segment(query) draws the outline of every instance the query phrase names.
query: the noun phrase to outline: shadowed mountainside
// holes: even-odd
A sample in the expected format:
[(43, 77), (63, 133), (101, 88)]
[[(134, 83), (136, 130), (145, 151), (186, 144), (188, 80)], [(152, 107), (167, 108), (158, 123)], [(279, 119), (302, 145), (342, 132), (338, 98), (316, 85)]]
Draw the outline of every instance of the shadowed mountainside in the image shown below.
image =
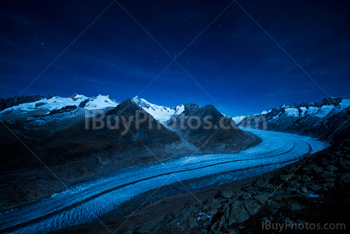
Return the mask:
[(226, 117), (222, 114), (212, 105), (207, 105), (200, 108), (197, 104), (185, 105), (185, 110), (174, 120), (170, 120), (168, 124), (182, 137), (196, 146), (199, 147), (202, 152), (218, 152), (222, 153), (231, 152), (237, 152), (255, 144), (259, 143), (259, 139), (254, 136), (243, 131), (237, 127), (232, 118)]

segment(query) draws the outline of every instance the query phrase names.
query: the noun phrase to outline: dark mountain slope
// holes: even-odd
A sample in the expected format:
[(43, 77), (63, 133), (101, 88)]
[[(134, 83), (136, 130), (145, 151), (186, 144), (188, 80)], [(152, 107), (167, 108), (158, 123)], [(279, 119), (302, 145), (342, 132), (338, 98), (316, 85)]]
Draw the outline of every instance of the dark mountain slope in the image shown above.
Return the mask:
[(218, 111), (217, 111), (215, 107), (211, 105), (207, 105), (201, 108), (197, 105), (193, 104), (189, 104), (185, 106), (185, 111), (180, 114), (175, 120), (169, 122), (169, 126), (175, 129), (176, 132), (182, 137), (196, 146), (199, 147), (201, 152), (213, 152), (217, 153), (234, 152), (240, 151), (259, 142), (258, 138), (239, 129), (230, 117), (226, 117)]

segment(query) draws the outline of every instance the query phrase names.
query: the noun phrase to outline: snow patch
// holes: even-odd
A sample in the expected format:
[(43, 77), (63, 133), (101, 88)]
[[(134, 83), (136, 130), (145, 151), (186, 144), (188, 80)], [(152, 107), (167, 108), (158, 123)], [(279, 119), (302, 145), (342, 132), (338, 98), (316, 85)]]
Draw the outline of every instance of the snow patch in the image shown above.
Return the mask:
[(236, 124), (238, 124), (247, 116), (237, 116), (232, 118)]
[(313, 115), (319, 111), (319, 108), (317, 107), (310, 106), (308, 109), (307, 114), (309, 115)]
[(132, 100), (133, 102), (139, 106), (144, 110), (151, 115), (157, 120), (162, 123), (164, 123), (168, 121), (171, 117), (175, 117), (182, 113), (185, 109), (184, 105), (177, 106), (172, 108), (169, 107), (159, 106), (151, 103), (142, 98), (140, 98), (136, 96)]
[(350, 105), (350, 99), (344, 99), (339, 103), (341, 110), (342, 110), (349, 107)]
[(296, 108), (285, 108), (285, 112), (287, 116), (298, 117), (299, 117), (299, 110)]
[(322, 118), (328, 115), (335, 107), (334, 105), (324, 105), (324, 107), (323, 105), (315, 115), (317, 117)]
[(90, 110), (100, 109), (109, 108), (113, 108), (117, 106), (118, 104), (118, 103), (110, 99), (109, 95), (100, 95), (100, 94), (95, 97), (90, 99), (85, 106), (85, 109)]

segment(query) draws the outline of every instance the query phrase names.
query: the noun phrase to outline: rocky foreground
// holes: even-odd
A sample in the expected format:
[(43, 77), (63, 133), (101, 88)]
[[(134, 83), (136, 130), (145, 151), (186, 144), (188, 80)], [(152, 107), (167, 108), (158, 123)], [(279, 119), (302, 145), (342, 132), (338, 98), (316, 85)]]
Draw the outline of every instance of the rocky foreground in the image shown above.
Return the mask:
[[(182, 200), (182, 208), (174, 207), (172, 211), (168, 206), (165, 213), (162, 206), (172, 201), (159, 202), (144, 208), (128, 217), (126, 222), (114, 224), (110, 217), (101, 220), (106, 221), (111, 229), (121, 233), (258, 233), (265, 232), (271, 234), (272, 230), (263, 229), (263, 224), (267, 222), (282, 224), (286, 222), (292, 222), (296, 224), (306, 223), (318, 224), (337, 223), (338, 227), (337, 234), (350, 226), (347, 214), (350, 207), (349, 201), (350, 189), (350, 147), (344, 145), (340, 147), (332, 147), (299, 162), (282, 169), (241, 183), (237, 183), (214, 189), (212, 194), (201, 199), (203, 194), (196, 193), (202, 202), (196, 201), (191, 195), (176, 198)], [(99, 232), (104, 231), (102, 226), (97, 223), (78, 228), (77, 232), (83, 231)], [(318, 230), (323, 233), (330, 233), (334, 230)], [(284, 228), (283, 232), (296, 232), (293, 230)], [(303, 230), (299, 230), (299, 234), (305, 232), (305, 225)], [(157, 214), (158, 210), (163, 214)]]

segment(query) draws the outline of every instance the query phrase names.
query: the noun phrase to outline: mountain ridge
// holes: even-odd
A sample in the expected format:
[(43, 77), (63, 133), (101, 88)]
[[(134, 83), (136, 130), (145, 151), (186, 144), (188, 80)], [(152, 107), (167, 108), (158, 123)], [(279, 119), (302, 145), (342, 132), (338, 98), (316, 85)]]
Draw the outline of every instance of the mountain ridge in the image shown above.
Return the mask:
[(319, 102), (311, 102), (295, 103), (288, 105), (284, 104), (264, 113), (246, 117), (242, 119), (238, 125), (241, 127), (247, 127), (264, 129), (278, 131), (294, 133), (320, 138), (322, 140), (334, 140), (331, 134), (335, 131), (343, 131), (349, 128), (349, 124), (344, 117), (350, 116), (350, 99), (340, 98), (326, 98)]

